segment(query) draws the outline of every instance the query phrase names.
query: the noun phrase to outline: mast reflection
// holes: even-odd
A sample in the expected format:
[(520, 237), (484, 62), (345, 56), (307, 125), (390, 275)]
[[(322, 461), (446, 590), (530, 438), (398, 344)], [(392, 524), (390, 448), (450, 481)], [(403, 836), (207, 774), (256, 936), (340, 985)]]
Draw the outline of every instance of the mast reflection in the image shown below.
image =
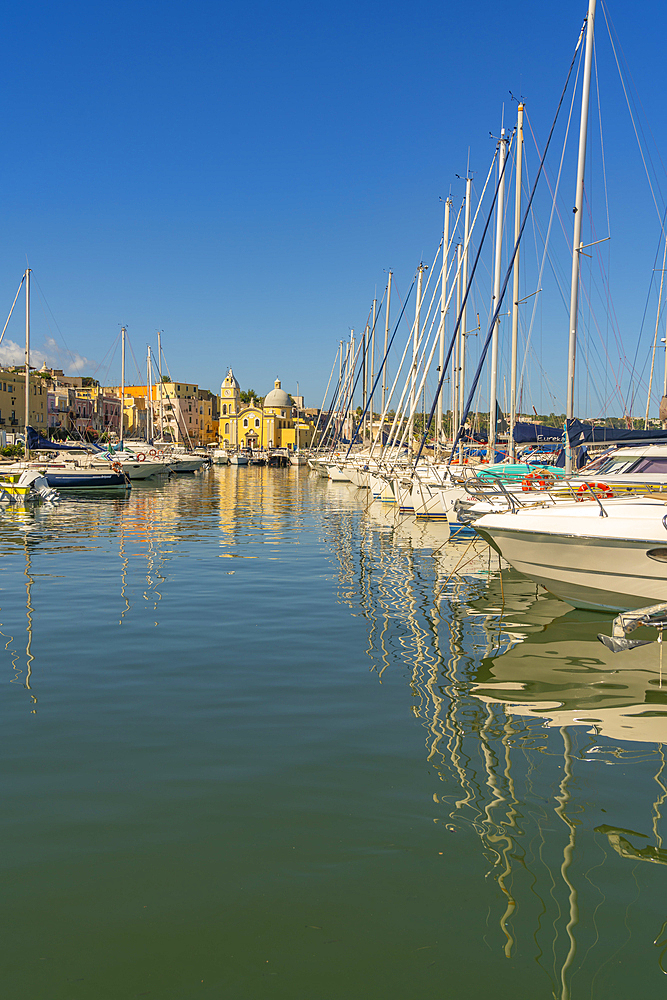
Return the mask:
[[(555, 997), (570, 1000), (573, 980), (592, 983), (616, 946), (608, 910), (603, 931), (596, 923), (600, 902), (610, 894), (606, 883), (635, 881), (630, 868), (619, 874), (616, 865), (666, 864), (667, 853), (662, 845), (662, 810), (667, 793), (663, 741), (667, 743), (667, 688), (663, 686), (657, 644), (614, 655), (596, 640), (607, 620), (588, 612), (574, 611), (512, 570), (498, 565), (497, 556), (472, 538), (442, 545), (434, 532), (423, 534), (420, 527), (370, 510), (358, 519), (342, 520), (330, 537), (339, 565), (339, 600), (368, 621), (370, 669), (379, 675), (408, 665), (412, 711), (426, 731), (425, 759), (437, 769), (440, 786), (433, 792), (434, 820), (447, 835), (468, 830), (477, 838), (495, 891), (490, 901), (498, 931), (497, 945), (507, 959), (530, 945)], [(591, 773), (596, 775), (595, 800), (587, 798)], [(655, 939), (655, 946), (667, 951), (663, 928)], [(621, 911), (612, 910), (614, 919), (626, 919)]]

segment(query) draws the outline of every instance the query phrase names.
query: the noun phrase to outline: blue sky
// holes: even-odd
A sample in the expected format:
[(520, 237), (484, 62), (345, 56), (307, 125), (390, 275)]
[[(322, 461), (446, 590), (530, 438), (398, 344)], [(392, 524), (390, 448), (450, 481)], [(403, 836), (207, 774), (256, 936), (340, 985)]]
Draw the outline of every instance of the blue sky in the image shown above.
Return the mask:
[[(364, 324), (376, 285), (380, 295), (391, 266), (401, 295), (406, 293), (419, 260), (431, 261), (439, 239), (444, 195), (460, 199), (468, 154), (477, 186), (486, 174), (503, 114), (515, 117), (510, 93), (524, 96), (533, 128), (541, 141), (547, 133), (585, 11), (586, 3), (534, 4), (368, 3), (319, 6), (297, 3), (62, 3), (4, 10), (2, 76), (4, 153), (1, 170), (0, 312), (7, 314), (27, 258), (34, 273), (33, 338), (36, 358), (94, 374), (104, 383), (119, 379), (119, 351), (110, 366), (107, 358), (124, 322), (140, 367), (159, 327), (171, 374), (216, 389), (230, 364), (243, 386), (264, 393), (278, 376), (291, 392), (299, 385), (308, 405), (318, 405), (339, 340)], [(606, 235), (608, 201), (612, 236), (607, 254), (612, 301), (623, 349), (634, 355), (660, 231), (609, 44), (602, 11), (598, 6), (598, 59), (607, 187), (605, 197), (597, 124), (591, 142), (591, 202), (596, 234)], [(665, 147), (664, 7), (652, 0), (638, 9), (612, 0), (609, 9), (629, 70), (628, 84), (642, 102), (641, 117), (655, 167), (655, 197), (662, 212), (665, 177), (658, 156)], [(544, 289), (533, 341), (546, 376), (531, 364), (530, 396), (539, 411), (563, 407), (567, 321), (559, 296)], [(615, 413), (621, 408), (581, 375), (580, 413), (607, 403)], [(564, 226), (571, 226), (575, 144), (564, 168), (562, 199)], [(0, 360), (11, 360), (11, 343), (22, 342), (21, 318), (9, 327)], [(595, 316), (616, 356), (620, 353), (601, 302)], [(644, 359), (655, 321), (653, 304), (648, 313), (640, 355)], [(565, 238), (553, 250), (568, 270)], [(526, 150), (529, 176), (535, 176), (535, 148)], [(549, 215), (546, 195), (537, 209), (543, 224)], [(527, 261), (525, 295), (535, 289)], [(131, 361), (127, 380), (137, 380)]]

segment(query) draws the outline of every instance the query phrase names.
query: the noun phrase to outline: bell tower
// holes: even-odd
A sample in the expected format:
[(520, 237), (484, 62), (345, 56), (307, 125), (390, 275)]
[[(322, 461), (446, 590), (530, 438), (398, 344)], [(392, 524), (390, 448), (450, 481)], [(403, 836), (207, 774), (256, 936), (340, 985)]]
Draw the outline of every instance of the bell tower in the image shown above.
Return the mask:
[(220, 395), (221, 401), (221, 414), (224, 416), (234, 416), (238, 414), (240, 407), (240, 387), (230, 368), (227, 375), (221, 385)]

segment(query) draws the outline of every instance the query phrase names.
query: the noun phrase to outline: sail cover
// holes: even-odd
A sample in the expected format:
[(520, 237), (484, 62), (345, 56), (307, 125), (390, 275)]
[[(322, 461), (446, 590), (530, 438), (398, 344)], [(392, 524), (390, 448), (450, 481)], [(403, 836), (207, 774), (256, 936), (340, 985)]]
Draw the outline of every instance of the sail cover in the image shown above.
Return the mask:
[(544, 442), (553, 443), (561, 443), (563, 438), (563, 431), (562, 427), (553, 427), (545, 425), (535, 424), (524, 422), (516, 422), (514, 426), (514, 431), (513, 435), (515, 442), (519, 444)]
[(91, 449), (97, 451), (104, 451), (99, 446), (86, 442), (82, 442), (78, 444), (73, 444), (67, 445), (54, 441), (45, 438), (37, 431), (29, 425), (28, 430), (28, 448), (31, 450), (54, 450), (54, 451)]

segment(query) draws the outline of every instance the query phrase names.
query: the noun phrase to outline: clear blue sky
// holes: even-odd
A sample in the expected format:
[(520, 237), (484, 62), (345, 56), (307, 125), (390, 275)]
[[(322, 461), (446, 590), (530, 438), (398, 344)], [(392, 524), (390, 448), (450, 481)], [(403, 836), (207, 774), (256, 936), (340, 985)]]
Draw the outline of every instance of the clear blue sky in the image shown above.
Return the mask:
[[(298, 382), (308, 405), (318, 405), (339, 339), (363, 326), (376, 285), (380, 295), (390, 266), (404, 295), (420, 258), (429, 262), (439, 241), (444, 195), (460, 198), (468, 153), (477, 180), (486, 174), (504, 106), (507, 120), (516, 113), (509, 92), (524, 96), (534, 129), (545, 139), (585, 12), (586, 2), (544, 3), (344, 3), (333, 5), (201, 2), (56, 3), (32, 7), (10, 5), (3, 10), (3, 136), (0, 262), (0, 311), (6, 316), (27, 258), (52, 314), (48, 314), (35, 287), (32, 327), (36, 357), (113, 382), (119, 379), (119, 353), (110, 368), (103, 362), (124, 322), (140, 365), (158, 327), (173, 376), (216, 389), (230, 364), (243, 385), (264, 394), (277, 376), (291, 392)], [(599, 6), (598, 57), (612, 239), (609, 257), (614, 310), (626, 350), (634, 353), (659, 237), (658, 216), (652, 204)], [(666, 151), (664, 5), (651, 0), (640, 7), (611, 0), (609, 8), (653, 141), (646, 135), (662, 189), (667, 190), (656, 150)], [(543, 302), (537, 346), (562, 405), (567, 319), (557, 295)], [(596, 222), (598, 234), (606, 235), (606, 211), (599, 155), (592, 151)], [(570, 227), (574, 180), (570, 156), (563, 182), (564, 224)], [(10, 360), (11, 342), (21, 343), (21, 319), (11, 324), (0, 360)], [(537, 374), (530, 384), (538, 408), (553, 408)], [(532, 178), (537, 164), (534, 149), (528, 153)], [(562, 235), (557, 253), (566, 259)]]

